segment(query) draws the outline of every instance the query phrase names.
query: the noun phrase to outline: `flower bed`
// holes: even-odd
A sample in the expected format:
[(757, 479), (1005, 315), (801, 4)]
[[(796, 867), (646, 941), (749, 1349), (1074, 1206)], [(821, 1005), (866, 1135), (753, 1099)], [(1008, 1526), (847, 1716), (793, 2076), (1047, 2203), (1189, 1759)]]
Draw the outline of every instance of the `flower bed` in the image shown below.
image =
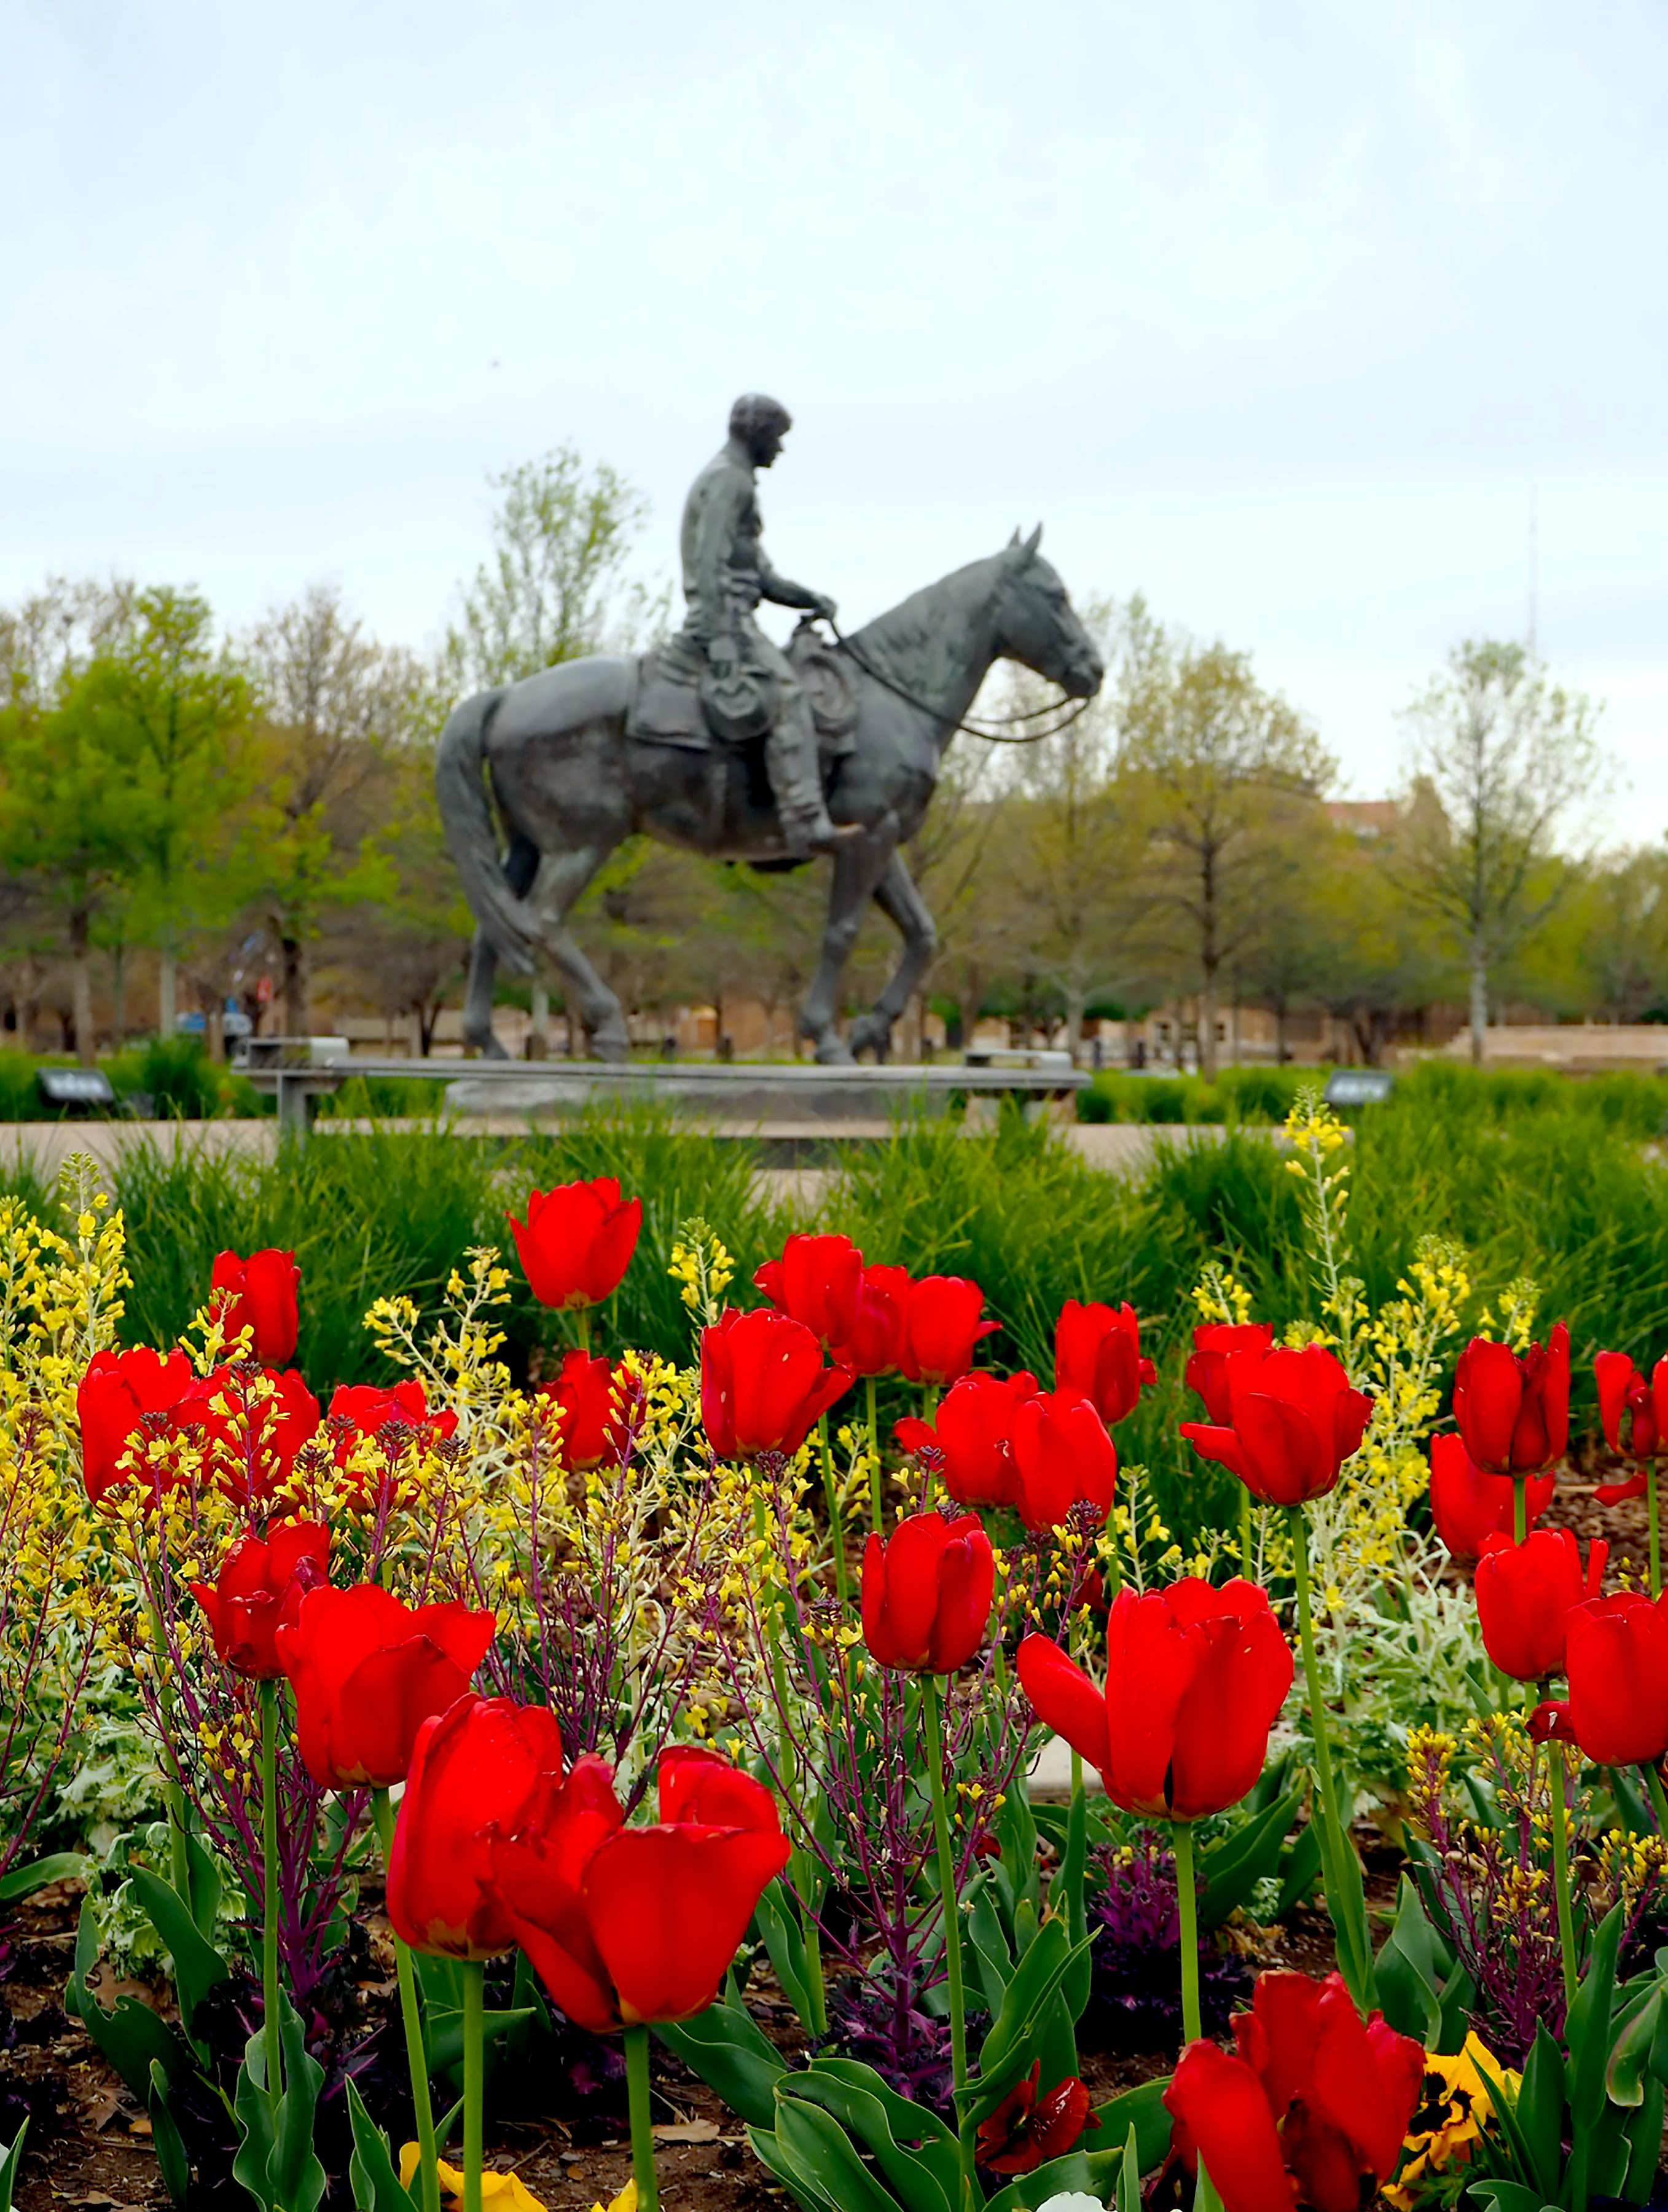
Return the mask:
[[(1568, 1527), (1568, 1331), (1536, 1331), (1536, 1291), (1428, 1237), (1384, 1296), (1369, 1286), (1343, 1131), (1308, 1095), (1279, 1174), (1307, 1311), (1275, 1328), (1228, 1252), (1200, 1268), (1186, 1329), (1076, 1295), (1056, 1307), (1042, 1374), (1005, 1361), (980, 1282), (866, 1254), (838, 1229), (787, 1237), (746, 1301), (724, 1237), (685, 1217), (654, 1256), (643, 1203), (606, 1175), (522, 1193), (506, 1243), (458, 1250), (434, 1304), (376, 1296), (364, 1319), (385, 1382), (314, 1393), (298, 1368), (308, 1281), (288, 1249), (219, 1253), (179, 1342), (118, 1346), (130, 1270), (122, 1212), (72, 1163), (58, 1221), (0, 1200), (0, 1902), (21, 1914), (0, 1977), (21, 2057), (0, 2097), (0, 2199), (400, 2206), (762, 2204), (773, 2188), (811, 2212), (1013, 2212), (1171, 2203), (1342, 2212), (1368, 2203), (1647, 2202), (1663, 2149), (1668, 1689), (1654, 1469), (1668, 1440), (1668, 1381), (1605, 1352), (1597, 1375), (1616, 1541), (1582, 1547)], [(1184, 1389), (1200, 1498), (1179, 1534), (1139, 1448)], [(682, 1351), (622, 1342), (608, 1324), (622, 1283), (656, 1263), (688, 1331)], [(512, 1381), (502, 1322), (528, 1297), (544, 1317), (534, 1375)], [(1034, 1801), (1026, 1776), (1049, 1732), (1071, 1751), (1064, 1802)]]

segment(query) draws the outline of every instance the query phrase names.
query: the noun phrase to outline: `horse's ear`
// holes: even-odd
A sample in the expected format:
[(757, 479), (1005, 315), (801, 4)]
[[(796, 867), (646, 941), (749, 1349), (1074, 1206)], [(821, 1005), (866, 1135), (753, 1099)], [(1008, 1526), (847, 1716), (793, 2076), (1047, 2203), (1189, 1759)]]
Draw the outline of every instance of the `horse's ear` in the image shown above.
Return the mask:
[(1010, 549), (1019, 546), (1021, 543), (1021, 531), (1016, 525), (1007, 544)]
[(1040, 521), (1029, 537), (1024, 543), (1023, 550), (1028, 560), (1034, 557), (1039, 549), (1042, 534), (1042, 526)]

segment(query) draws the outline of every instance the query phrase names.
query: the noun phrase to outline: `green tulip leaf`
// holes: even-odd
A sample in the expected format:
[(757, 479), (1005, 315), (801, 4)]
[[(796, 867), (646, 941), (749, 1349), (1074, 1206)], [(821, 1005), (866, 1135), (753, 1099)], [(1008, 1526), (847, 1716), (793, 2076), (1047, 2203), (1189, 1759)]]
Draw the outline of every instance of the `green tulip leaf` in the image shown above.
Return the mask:
[[(922, 2124), (928, 2117), (919, 2107), (890, 2092), (876, 2075), (853, 2061), (833, 2066), (814, 2061), (810, 2067), (785, 2075), (778, 2087), (779, 2100), (803, 2100), (827, 2112), (865, 2147), (909, 2212), (959, 2212), (961, 2189), (959, 2154), (955, 2139), (938, 2123), (935, 2135), (923, 2135)], [(919, 2150), (905, 2147), (918, 2136), (923, 2136)]]
[(1612, 2046), (1605, 2073), (1606, 2094), (1613, 2104), (1629, 2108), (1636, 2107), (1643, 2102), (1646, 2077), (1651, 2067), (1655, 2043), (1664, 2022), (1664, 1990), (1660, 1984), (1653, 1990), (1645, 2005), (1635, 2011)]
[(676, 2023), (656, 2023), (652, 2034), (688, 2066), (750, 2127), (770, 2131), (776, 2118), (774, 2087), (785, 2070), (781, 2058), (743, 2008), (717, 2002), (690, 2019)]
[(0, 2212), (11, 2212), (15, 2185), (21, 2171), (22, 2153), (28, 2124), (27, 2118), (21, 2123), (9, 2147), (0, 2151)]
[(1286, 1856), (1280, 1893), (1276, 1904), (1274, 1918), (1280, 1919), (1310, 1893), (1321, 1866), (1319, 1832), (1313, 1820), (1300, 1831)]
[[(463, 2014), (436, 2011), (425, 2039), (431, 2074), (438, 2074), (463, 2064)], [(530, 2006), (513, 2008), (486, 2008), (482, 2014), (483, 2048), (488, 2048), (537, 2015), (534, 2008)]]
[(83, 1899), (78, 1924), (74, 1966), (65, 1993), (65, 2008), (80, 2021), (106, 2060), (137, 2101), (147, 2102), (150, 2092), (153, 2063), (161, 2063), (170, 2081), (177, 2079), (186, 2054), (179, 2036), (149, 2006), (130, 1996), (121, 1996), (112, 2010), (106, 2010), (87, 1985), (98, 1961), (98, 1933), (90, 1899)]
[(1053, 2002), (1081, 1948), (1071, 1946), (1063, 1921), (1050, 1918), (1019, 1963), (1004, 1994), (1002, 2007), (986, 2038), (980, 2055), (979, 2073), (962, 2093), (963, 2120), (974, 2125), (998, 2105), (1019, 2074), (1029, 2068), (1034, 2047)]
[(1036, 2212), (1052, 2196), (1073, 2192), (1085, 2192), (1098, 2202), (1105, 2202), (1113, 2191), (1123, 2191), (1130, 2163), (1127, 2143), (1119, 2148), (1086, 2153), (1081, 2146), (1012, 2181), (986, 2203), (986, 2212)]
[(349, 2176), (356, 2212), (409, 2212), (415, 2196), (415, 2176), (411, 2193), (401, 2186), (387, 2137), (369, 2115), (351, 2076), (345, 2084), (353, 2145)]
[(1102, 2136), (1116, 2142), (1133, 2132), (1141, 2172), (1146, 2172), (1160, 2164), (1168, 2149), (1172, 2130), (1172, 2118), (1162, 2101), (1170, 2079), (1167, 2076), (1151, 2080), (1120, 2094), (1095, 2109)]
[(801, 2027), (808, 2036), (816, 2033), (806, 1947), (798, 1914), (778, 1876), (762, 1891), (755, 1908), (755, 1921), (779, 1984), (793, 2007)]
[(173, 2204), (182, 2208), (187, 2205), (191, 2176), (190, 2163), (184, 2141), (168, 2104), (168, 2077), (160, 2061), (152, 2060), (148, 2111), (152, 2128), (153, 2143), (163, 2179)]
[(7, 1904), (26, 1897), (51, 1882), (76, 1880), (89, 1883), (96, 1870), (96, 1862), (82, 1853), (60, 1852), (47, 1855), (0, 1875), (0, 1904)]
[(974, 1969), (986, 2007), (993, 2019), (998, 2014), (1015, 1964), (989, 1881), (981, 1875), (971, 1887), (971, 1905), (966, 1929), (973, 1951)]
[(1411, 1880), (1404, 1873), (1399, 1884), (1396, 1919), (1376, 1961), (1379, 2002), (1390, 2026), (1430, 2048), (1439, 2033), (1442, 2019), (1436, 1939)]
[(843, 2212), (841, 2208), (818, 2184), (814, 2174), (800, 2172), (773, 2130), (750, 2126), (748, 2136), (755, 2156), (804, 2212)]
[(172, 1958), (182, 2021), (188, 2036), (191, 2034), (194, 2010), (210, 1990), (230, 1977), (230, 1968), (221, 1955), (203, 1936), (185, 1901), (172, 1886), (145, 1869), (134, 1868), (129, 1876), (133, 1893)]
[(1525, 2067), (1515, 2103), (1514, 2117), (1525, 2147), (1527, 2178), (1550, 2196), (1557, 2191), (1561, 2177), (1564, 2124), (1564, 2062), (1562, 2051), (1544, 2022), (1540, 2022)]
[(1236, 1908), (1245, 1904), (1258, 1881), (1272, 1876), (1278, 1868), (1283, 1846), (1301, 1802), (1301, 1793), (1294, 1790), (1282, 1795), (1255, 1813), (1246, 1823), (1199, 1855), (1198, 1866), (1204, 1881), (1198, 1903), (1198, 1923), (1203, 1931), (1222, 1925)]
[(785, 2094), (779, 2083), (775, 2142), (792, 2172), (825, 2191), (837, 2212), (899, 2212), (898, 2202), (868, 2169), (839, 2121), (828, 2111)]
[(1609, 2060), (1616, 1956), (1625, 1906), (1619, 1903), (1606, 1917), (1593, 1937), (1590, 1958), (1567, 2021), (1565, 2039), (1569, 2056), (1568, 2079), (1573, 2145), (1571, 2172), (1584, 2164), (1585, 2137), (1599, 2126), (1606, 2106), (1605, 2069)]

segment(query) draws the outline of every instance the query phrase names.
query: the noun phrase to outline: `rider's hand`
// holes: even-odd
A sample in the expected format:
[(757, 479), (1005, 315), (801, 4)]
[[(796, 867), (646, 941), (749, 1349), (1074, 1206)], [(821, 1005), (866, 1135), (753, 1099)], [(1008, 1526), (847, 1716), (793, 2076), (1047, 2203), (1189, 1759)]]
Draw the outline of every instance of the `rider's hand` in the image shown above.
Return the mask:
[(708, 662), (714, 676), (720, 681), (727, 680), (734, 672), (740, 659), (737, 640), (726, 636), (715, 636), (710, 642), (707, 651)]
[(827, 595), (817, 595), (813, 602), (811, 612), (817, 617), (834, 623), (837, 611), (837, 605), (834, 599)]

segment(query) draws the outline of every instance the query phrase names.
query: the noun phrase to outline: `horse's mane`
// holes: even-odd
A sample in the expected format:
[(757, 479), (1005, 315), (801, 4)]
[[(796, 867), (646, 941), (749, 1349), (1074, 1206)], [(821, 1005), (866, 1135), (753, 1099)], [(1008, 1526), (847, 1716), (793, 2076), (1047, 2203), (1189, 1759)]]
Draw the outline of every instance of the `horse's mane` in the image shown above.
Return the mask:
[(965, 638), (961, 623), (944, 619), (949, 608), (960, 603), (962, 607), (986, 603), (994, 585), (994, 571), (1003, 556), (997, 555), (976, 561), (920, 589), (852, 635), (852, 641), (864, 658), (907, 691), (931, 701), (945, 696), (963, 676)]

